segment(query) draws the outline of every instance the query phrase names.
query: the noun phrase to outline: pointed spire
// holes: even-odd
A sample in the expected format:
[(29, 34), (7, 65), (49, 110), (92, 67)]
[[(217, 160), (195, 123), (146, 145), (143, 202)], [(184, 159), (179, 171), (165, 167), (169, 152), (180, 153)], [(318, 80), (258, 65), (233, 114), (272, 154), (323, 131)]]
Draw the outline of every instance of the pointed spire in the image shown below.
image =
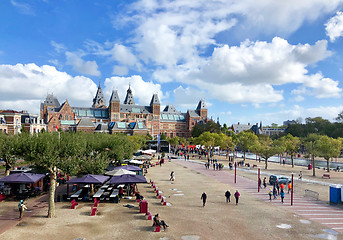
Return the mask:
[(98, 89), (96, 95), (93, 100), (93, 105), (91, 106), (97, 108), (101, 107), (104, 107), (105, 100), (101, 87), (100, 81), (99, 79), (99, 84)]
[(135, 102), (133, 96), (132, 91), (130, 87), (130, 83), (129, 85), (129, 89), (128, 87), (126, 98), (125, 96), (124, 104), (135, 105)]
[(158, 104), (159, 106), (160, 102), (157, 94), (153, 94), (150, 104), (151, 105), (149, 106)]
[(118, 96), (118, 91), (117, 90), (113, 90), (110, 98), (110, 102), (120, 102), (119, 95)]
[(198, 110), (207, 109), (205, 102), (203, 99), (201, 99), (198, 104), (197, 108), (195, 109)]

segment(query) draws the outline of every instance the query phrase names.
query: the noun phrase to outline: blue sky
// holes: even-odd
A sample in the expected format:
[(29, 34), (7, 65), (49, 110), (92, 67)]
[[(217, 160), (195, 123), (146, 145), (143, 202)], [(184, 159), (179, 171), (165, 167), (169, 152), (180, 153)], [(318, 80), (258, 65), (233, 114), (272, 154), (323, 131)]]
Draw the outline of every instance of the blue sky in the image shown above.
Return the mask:
[(219, 118), (221, 123), (254, 123), (262, 121), (266, 125), (273, 123), (281, 124), (285, 120), (321, 116), (332, 121), (343, 108), (342, 100), (343, 58), (343, 0), (305, 0), (301, 1), (247, 0), (223, 0), (219, 1), (197, 0), (156, 1), (152, 0), (129, 1), (125, 0), (78, 0), (72, 1), (34, 0), (30, 1), (16, 0), (2, 0), (0, 6), (0, 109), (26, 110), (38, 114), (40, 104), (48, 92), (55, 94), (62, 103), (66, 98), (72, 106), (90, 106), (100, 80), (107, 101), (113, 89), (117, 89), (122, 101), (130, 83), (137, 104), (149, 104), (153, 93), (158, 93), (162, 106), (172, 104), (180, 110), (194, 109), (200, 99), (205, 99), (210, 117)]

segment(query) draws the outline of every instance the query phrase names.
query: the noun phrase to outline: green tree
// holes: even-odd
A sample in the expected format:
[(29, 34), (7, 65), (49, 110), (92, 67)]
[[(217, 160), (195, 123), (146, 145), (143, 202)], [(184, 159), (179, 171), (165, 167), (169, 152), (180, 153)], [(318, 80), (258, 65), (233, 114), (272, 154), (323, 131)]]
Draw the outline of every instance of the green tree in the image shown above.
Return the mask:
[(315, 142), (314, 146), (318, 155), (319, 156), (324, 158), (327, 162), (327, 170), (329, 173), (330, 169), (330, 164), (329, 162), (331, 157), (338, 157), (340, 154), (342, 148), (342, 144), (340, 140), (334, 139), (330, 137), (326, 136), (319, 136), (321, 137), (317, 140)]
[(175, 147), (180, 144), (180, 138), (177, 136), (176, 136), (173, 138), (168, 137), (167, 140), (170, 145), (174, 147)]
[(236, 145), (232, 137), (227, 135), (223, 133), (222, 133), (218, 135), (218, 140), (216, 141), (216, 145), (218, 145), (221, 149), (225, 149), (226, 151), (226, 158), (228, 158), (228, 156), (231, 150), (233, 152), (235, 149)]
[(253, 132), (249, 131), (241, 131), (237, 136), (237, 144), (243, 152), (244, 157), (244, 161), (246, 156), (246, 151), (247, 151), (253, 146), (257, 144), (258, 140), (258, 138)]
[(278, 151), (279, 150), (277, 145), (274, 144), (272, 140), (269, 136), (262, 136), (264, 137), (259, 137), (258, 142), (259, 140), (258, 149), (259, 154), (265, 161), (265, 169), (267, 169), (268, 165), (268, 160), (271, 156), (275, 155)]
[(294, 157), (298, 151), (300, 146), (300, 140), (298, 137), (294, 137), (290, 134), (286, 134), (288, 135), (282, 137), (281, 139), (283, 142), (284, 147), (285, 145), (285, 149), (287, 152), (291, 157), (292, 168), (293, 166), (294, 168)]
[(211, 120), (210, 120), (205, 123), (199, 123), (194, 126), (191, 133), (192, 137), (197, 137), (201, 135), (201, 134), (205, 132), (216, 133), (220, 133), (221, 131), (220, 125)]
[(12, 167), (14, 166), (17, 160), (18, 146), (18, 135), (6, 135), (1, 132), (0, 133), (0, 157), (5, 163), (5, 176), (8, 176)]
[(215, 145), (216, 140), (218, 140), (218, 134), (207, 132), (205, 132), (200, 135), (200, 136), (196, 138), (197, 143), (204, 146), (208, 152), (208, 159), (210, 159), (210, 156)]
[(320, 135), (312, 133), (307, 136), (307, 137), (303, 139), (303, 143), (307, 152), (310, 154), (312, 162), (313, 176), (315, 176), (315, 158), (318, 153), (317, 152), (316, 145), (316, 141), (318, 141), (320, 137)]

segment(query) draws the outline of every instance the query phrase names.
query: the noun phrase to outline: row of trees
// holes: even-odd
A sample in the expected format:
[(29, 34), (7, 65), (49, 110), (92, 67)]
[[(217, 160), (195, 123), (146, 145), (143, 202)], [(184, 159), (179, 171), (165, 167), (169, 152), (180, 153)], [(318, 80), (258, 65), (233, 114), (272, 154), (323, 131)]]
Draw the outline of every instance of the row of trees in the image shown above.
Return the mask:
[(311, 134), (304, 138), (295, 137), (290, 134), (274, 140), (265, 135), (256, 135), (250, 131), (244, 131), (236, 135), (232, 134), (231, 136), (221, 133), (216, 133), (204, 132), (198, 137), (193, 139), (194, 143), (202, 145), (209, 151), (213, 150), (216, 145), (223, 149), (227, 150), (227, 155), (238, 147), (244, 153), (243, 157), (245, 161), (245, 152), (250, 151), (261, 157), (265, 162), (265, 170), (268, 166), (268, 158), (277, 154), (281, 155), (287, 153), (291, 158), (292, 167), (294, 167), (294, 157), (302, 146), (311, 157), (313, 164), (313, 176), (315, 176), (315, 164), (314, 157), (323, 157), (327, 162), (327, 171), (330, 171), (329, 163), (331, 158), (339, 156), (343, 147), (343, 138), (334, 139), (325, 135)]
[(6, 175), (8, 175), (10, 170), (16, 163), (17, 159), (23, 159), (36, 168), (49, 173), (50, 179), (49, 204), (48, 217), (55, 217), (55, 207), (54, 203), (56, 184), (56, 177), (58, 169), (69, 175), (97, 174), (101, 174), (111, 161), (115, 160), (120, 162), (124, 159), (131, 157), (133, 153), (144, 145), (146, 140), (146, 136), (128, 136), (121, 134), (112, 135), (104, 134), (68, 133), (62, 132), (51, 133), (44, 132), (34, 135), (23, 133), (19, 135), (5, 135), (0, 133), (0, 158), (4, 159), (6, 170)]

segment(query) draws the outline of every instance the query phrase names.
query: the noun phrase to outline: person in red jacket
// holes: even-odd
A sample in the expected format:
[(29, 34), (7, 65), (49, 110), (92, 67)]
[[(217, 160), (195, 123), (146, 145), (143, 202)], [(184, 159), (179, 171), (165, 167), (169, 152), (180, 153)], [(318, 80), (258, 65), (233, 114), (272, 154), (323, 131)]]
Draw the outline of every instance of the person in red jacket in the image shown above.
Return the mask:
[(234, 196), (236, 200), (236, 205), (237, 205), (239, 200), (240, 194), (238, 191), (237, 189), (234, 195)]

